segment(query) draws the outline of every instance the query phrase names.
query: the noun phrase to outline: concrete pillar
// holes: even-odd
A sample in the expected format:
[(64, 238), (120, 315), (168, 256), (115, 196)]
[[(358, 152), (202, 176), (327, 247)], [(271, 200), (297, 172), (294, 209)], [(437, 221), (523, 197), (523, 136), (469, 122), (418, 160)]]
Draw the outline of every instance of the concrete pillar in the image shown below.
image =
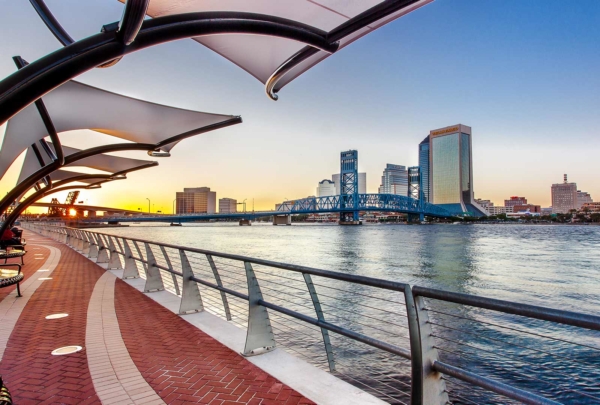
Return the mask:
[(273, 218), (273, 225), (291, 225), (291, 215), (274, 215)]

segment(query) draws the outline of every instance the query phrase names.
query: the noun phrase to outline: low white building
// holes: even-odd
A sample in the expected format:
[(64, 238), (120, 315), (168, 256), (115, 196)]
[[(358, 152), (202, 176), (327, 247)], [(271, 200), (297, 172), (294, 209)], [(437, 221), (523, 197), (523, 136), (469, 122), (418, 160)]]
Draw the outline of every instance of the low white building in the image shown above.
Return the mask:
[(219, 199), (219, 213), (236, 213), (237, 211), (237, 201), (236, 199), (226, 198), (223, 198)]
[(323, 197), (332, 196), (336, 195), (336, 185), (333, 180), (325, 179), (318, 183), (317, 192), (317, 197)]

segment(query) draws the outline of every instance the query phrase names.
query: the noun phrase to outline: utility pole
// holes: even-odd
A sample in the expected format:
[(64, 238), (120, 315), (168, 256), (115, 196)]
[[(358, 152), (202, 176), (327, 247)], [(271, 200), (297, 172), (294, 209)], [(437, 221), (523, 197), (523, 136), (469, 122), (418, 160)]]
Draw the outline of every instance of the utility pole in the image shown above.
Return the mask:
[(150, 206), (151, 202), (149, 198), (145, 198), (148, 200), (148, 213), (150, 213)]

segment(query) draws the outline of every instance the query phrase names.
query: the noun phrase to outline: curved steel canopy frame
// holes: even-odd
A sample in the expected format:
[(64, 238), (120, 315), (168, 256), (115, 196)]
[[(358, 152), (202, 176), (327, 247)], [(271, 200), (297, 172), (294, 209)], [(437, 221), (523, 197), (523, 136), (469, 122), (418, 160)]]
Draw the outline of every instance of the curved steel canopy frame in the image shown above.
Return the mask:
[[(156, 144), (144, 143), (122, 143), (105, 145), (88, 149), (69, 155), (64, 158), (64, 166), (71, 164), (85, 158), (104, 153), (124, 151), (133, 151), (137, 150), (152, 152), (167, 144), (179, 141), (197, 135), (207, 132), (241, 123), (242, 119), (238, 116), (222, 122), (209, 125), (171, 137)], [(0, 213), (4, 212), (17, 198), (32, 187), (39, 181), (61, 167), (52, 162), (39, 170), (25, 179), (15, 187), (5, 196), (0, 201)], [(154, 155), (153, 156), (160, 157), (160, 155)]]
[(103, 32), (73, 43), (33, 62), (9, 76), (0, 82), (0, 124), (2, 124), (21, 110), (50, 91), (69, 80), (89, 70), (130, 53), (159, 44), (185, 38), (223, 34), (250, 34), (280, 37), (301, 42), (329, 53), (335, 52), (340, 44), (327, 41), (325, 32), (297, 22), (281, 18), (251, 13), (225, 12), (200, 12), (161, 17), (143, 21), (142, 26), (134, 42), (125, 46), (119, 39), (116, 23), (104, 26)]
[[(56, 182), (45, 188), (38, 190), (17, 206), (14, 211), (10, 213), (0, 227), (0, 234), (2, 234), (8, 227), (12, 225), (25, 209), (38, 200), (50, 194), (69, 189), (85, 188), (88, 189), (98, 188), (101, 184), (110, 181), (122, 180), (126, 179), (126, 174), (147, 168), (158, 166), (158, 162), (150, 162), (136, 167), (111, 174), (86, 174), (78, 175), (62, 180)], [(98, 179), (99, 181), (86, 186), (72, 186), (61, 188), (63, 185), (78, 181), (88, 180), (91, 179)]]

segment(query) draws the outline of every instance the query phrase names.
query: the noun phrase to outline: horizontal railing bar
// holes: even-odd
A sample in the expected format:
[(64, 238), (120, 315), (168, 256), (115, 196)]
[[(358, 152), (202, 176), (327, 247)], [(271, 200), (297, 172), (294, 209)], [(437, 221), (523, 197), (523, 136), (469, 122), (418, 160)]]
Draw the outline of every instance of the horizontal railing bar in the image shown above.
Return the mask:
[(217, 290), (225, 292), (229, 294), (245, 300), (249, 300), (249, 299), (248, 295), (241, 293), (238, 292), (225, 287), (221, 287), (215, 284), (199, 279), (195, 277), (191, 277), (190, 279), (199, 283)]
[(491, 391), (509, 398), (520, 401), (525, 404), (530, 405), (561, 405), (560, 403), (534, 394), (508, 385), (470, 372), (439, 361), (434, 361), (432, 367), (434, 370)]
[[(217, 252), (202, 249), (186, 247), (182, 249), (182, 247), (175, 245), (155, 242), (147, 240), (127, 237), (128, 240), (176, 249), (181, 249), (187, 252), (192, 252), (239, 261), (283, 269), (333, 279), (344, 281), (401, 292), (403, 293), (407, 284), (386, 280), (369, 277), (346, 274), (333, 271), (319, 269), (303, 266), (283, 263), (249, 257), (240, 255), (236, 255)], [(113, 235), (102, 233), (96, 233), (100, 235), (111, 236)]]
[(419, 296), (476, 307), (542, 320), (595, 330), (600, 331), (600, 317), (592, 315), (584, 314), (538, 306), (531, 305), (460, 293), (451, 292), (424, 287), (416, 286), (412, 286), (413, 296)]
[(319, 320), (285, 308), (278, 305), (267, 302), (263, 300), (258, 300), (258, 304), (276, 311), (301, 320), (339, 334), (356, 340), (366, 344), (394, 354), (396, 354), (407, 359), (411, 359), (411, 354), (409, 350), (381, 341), (330, 323)]

